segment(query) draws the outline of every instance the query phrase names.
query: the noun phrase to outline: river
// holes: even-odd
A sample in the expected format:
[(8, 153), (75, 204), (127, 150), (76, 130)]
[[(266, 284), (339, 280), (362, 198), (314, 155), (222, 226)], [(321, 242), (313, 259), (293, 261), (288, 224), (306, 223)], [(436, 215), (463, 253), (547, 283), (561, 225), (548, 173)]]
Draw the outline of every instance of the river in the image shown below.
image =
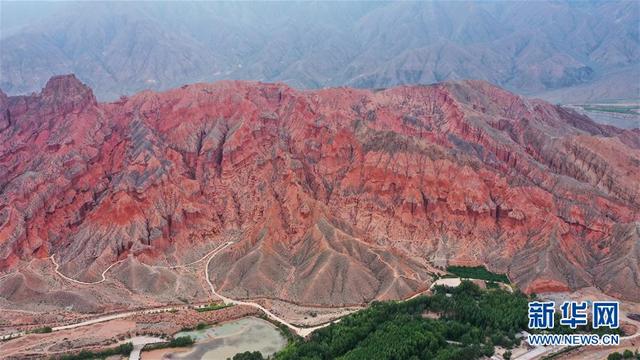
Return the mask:
[(218, 325), (202, 330), (185, 331), (177, 333), (174, 337), (192, 336), (197, 342), (186, 351), (182, 349), (165, 349), (161, 351), (143, 352), (142, 359), (201, 360), (215, 360), (231, 358), (236, 354), (247, 351), (260, 351), (266, 357), (286, 347), (287, 341), (274, 325), (264, 320), (254, 317), (248, 317)]

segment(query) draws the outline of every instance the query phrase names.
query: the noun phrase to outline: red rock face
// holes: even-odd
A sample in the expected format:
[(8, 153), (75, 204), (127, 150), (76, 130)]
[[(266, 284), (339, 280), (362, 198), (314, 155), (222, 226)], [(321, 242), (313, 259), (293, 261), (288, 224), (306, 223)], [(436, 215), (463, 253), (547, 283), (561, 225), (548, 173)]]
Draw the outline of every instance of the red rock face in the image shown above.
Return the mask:
[(22, 260), (55, 254), (64, 272), (79, 279), (96, 280), (107, 265), (132, 254), (149, 263), (180, 263), (196, 252), (201, 254), (214, 241), (239, 240), (238, 244), (212, 260), (211, 277), (226, 295), (238, 297), (272, 297), (309, 304), (352, 304), (374, 299), (399, 298), (425, 288), (430, 281), (429, 264), (487, 265), (493, 271), (506, 272), (517, 285), (529, 292), (556, 291), (595, 285), (612, 295), (638, 300), (640, 292), (640, 132), (599, 125), (582, 116), (541, 101), (524, 99), (483, 82), (468, 81), (426, 86), (401, 87), (375, 92), (342, 88), (299, 92), (284, 85), (246, 82), (223, 82), (191, 85), (162, 93), (146, 92), (112, 103), (97, 103), (90, 90), (72, 76), (53, 77), (39, 95), (11, 97), (0, 94), (0, 268), (7, 270)]

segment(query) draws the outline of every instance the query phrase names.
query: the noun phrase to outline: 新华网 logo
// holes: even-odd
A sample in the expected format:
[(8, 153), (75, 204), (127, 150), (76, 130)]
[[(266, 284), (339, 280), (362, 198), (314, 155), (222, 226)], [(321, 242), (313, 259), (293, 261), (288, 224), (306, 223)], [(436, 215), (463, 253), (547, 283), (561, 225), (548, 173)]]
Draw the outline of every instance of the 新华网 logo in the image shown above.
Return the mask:
[[(573, 329), (588, 325), (589, 314), (591, 314), (592, 329), (596, 329), (604, 327), (611, 329), (619, 329), (619, 301), (594, 301), (591, 305), (591, 312), (589, 312), (589, 303), (585, 301), (580, 302), (574, 301), (566, 301), (559, 307), (560, 311), (559, 324)], [(558, 345), (571, 346), (594, 345), (619, 345), (619, 334), (546, 334), (528, 334), (529, 343), (534, 346)], [(555, 325), (555, 301), (535, 301), (528, 304), (528, 328), (538, 330), (553, 329)]]

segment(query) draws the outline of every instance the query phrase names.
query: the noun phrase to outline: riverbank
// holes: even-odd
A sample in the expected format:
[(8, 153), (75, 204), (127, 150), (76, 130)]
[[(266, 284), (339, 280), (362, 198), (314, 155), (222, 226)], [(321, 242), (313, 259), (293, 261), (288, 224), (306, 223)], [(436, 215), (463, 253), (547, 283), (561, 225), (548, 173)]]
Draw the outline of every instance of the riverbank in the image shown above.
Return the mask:
[(235, 306), (213, 311), (199, 312), (194, 309), (182, 309), (174, 311), (141, 313), (123, 318), (116, 318), (101, 322), (95, 322), (79, 327), (70, 327), (48, 333), (38, 334), (32, 333), (24, 334), (18, 339), (0, 342), (0, 353), (3, 359), (12, 359), (39, 358), (46, 359), (55, 356), (87, 350), (96, 352), (113, 347), (122, 342), (137, 336), (151, 336), (161, 338), (169, 338), (174, 334), (186, 328), (195, 328), (199, 322), (210, 324), (223, 322), (261, 314), (253, 307)]
[(161, 349), (165, 351), (143, 351), (142, 356), (143, 360), (164, 356), (174, 359), (225, 359), (233, 357), (236, 353), (259, 351), (266, 357), (271, 355), (284, 348), (287, 344), (287, 340), (280, 332), (278, 328), (269, 322), (252, 316), (220, 323), (204, 329), (177, 332), (174, 336), (176, 338), (188, 336), (195, 340), (195, 344), (186, 349)]

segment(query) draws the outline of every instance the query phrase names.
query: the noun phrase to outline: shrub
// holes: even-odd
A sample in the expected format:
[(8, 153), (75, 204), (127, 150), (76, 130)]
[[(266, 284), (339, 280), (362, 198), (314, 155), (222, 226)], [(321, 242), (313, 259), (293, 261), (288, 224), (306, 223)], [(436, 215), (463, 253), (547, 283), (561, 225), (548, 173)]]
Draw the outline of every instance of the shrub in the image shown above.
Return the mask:
[(169, 347), (185, 347), (190, 346), (194, 344), (194, 339), (188, 336), (183, 336), (172, 339), (169, 343)]
[(245, 352), (236, 354), (232, 359), (233, 360), (263, 360), (264, 358), (260, 352), (259, 351), (249, 352), (251, 351), (247, 351)]
[(101, 358), (105, 358), (113, 355), (117, 355), (128, 356), (133, 349), (133, 345), (130, 341), (129, 343), (119, 345), (119, 346), (114, 348), (96, 352), (91, 351), (87, 350), (83, 350), (79, 353), (75, 354), (63, 355), (57, 358), (60, 360), (83, 360)]
[(484, 266), (471, 267), (457, 266), (447, 266), (447, 271), (460, 277), (464, 278), (468, 278), (485, 280), (505, 283), (508, 284), (510, 283), (508, 277), (504, 274), (499, 274), (488, 271)]
[(46, 327), (37, 328), (31, 331), (33, 333), (50, 333), (52, 332), (52, 328), (48, 326), (44, 326)]
[(614, 353), (609, 354), (607, 358), (607, 360), (622, 360), (623, 358), (622, 354), (621, 354), (617, 352), (612, 352)]

